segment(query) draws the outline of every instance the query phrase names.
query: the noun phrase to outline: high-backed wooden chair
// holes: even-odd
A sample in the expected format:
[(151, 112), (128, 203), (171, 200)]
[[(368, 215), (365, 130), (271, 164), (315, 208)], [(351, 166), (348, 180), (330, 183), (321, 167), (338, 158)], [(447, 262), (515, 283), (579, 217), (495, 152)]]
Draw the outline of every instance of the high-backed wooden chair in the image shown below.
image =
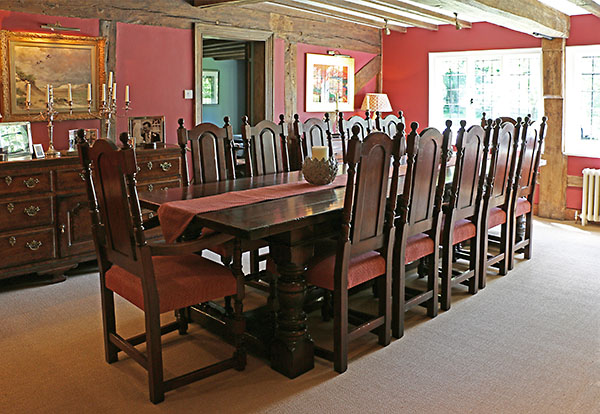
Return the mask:
[[(335, 254), (317, 257), (309, 265), (306, 274), (306, 282), (333, 292), (334, 302), (334, 350), (333, 354), (334, 368), (337, 372), (344, 372), (347, 368), (348, 341), (378, 328), (379, 343), (384, 346), (390, 343), (391, 313), (391, 267), (394, 238), (393, 216), (398, 185), (399, 151), (399, 138), (402, 134), (402, 129), (393, 141), (387, 134), (379, 132), (369, 133), (362, 142), (359, 138), (360, 130), (359, 126), (354, 126), (347, 153), (348, 175), (344, 202), (343, 217)], [(376, 317), (348, 332), (348, 289), (379, 277), (379, 311)], [(392, 156), (394, 158), (392, 179), (388, 178)]]
[(287, 124), (284, 120), (284, 116), (280, 114), (280, 120), (279, 124), (266, 120), (261, 121), (253, 127), (249, 125), (247, 116), (242, 117), (242, 139), (244, 140), (246, 169), (247, 176), (255, 176), (289, 171), (288, 142), (287, 144), (288, 134)]
[[(500, 119), (501, 123), (509, 122), (513, 125), (517, 125), (517, 121), (514, 118), (505, 116), (504, 117), (500, 117), (496, 119)], [(491, 119), (492, 118), (486, 118), (486, 111), (482, 113), (481, 123), (481, 127), (485, 129), (488, 123)]]
[[(406, 122), (402, 111), (398, 111), (398, 116), (391, 114), (382, 119), (380, 113), (381, 112), (377, 111), (375, 121), (375, 129), (383, 132), (391, 136), (395, 136), (397, 130), (400, 123), (406, 126)], [(406, 144), (405, 140), (402, 140), (400, 150), (401, 154), (406, 154)], [(405, 164), (404, 156), (401, 160), (401, 164)]]
[[(244, 292), (239, 243), (236, 243), (233, 265), (231, 269), (194, 254), (211, 245), (232, 240), (231, 236), (219, 234), (196, 241), (171, 244), (147, 242), (144, 235), (139, 202), (135, 185), (136, 162), (134, 150), (129, 145), (120, 150), (110, 141), (99, 139), (91, 148), (83, 139), (78, 143), (79, 156), (84, 169), (92, 226), (92, 230), (100, 271), (102, 310), (106, 362), (111, 363), (118, 361), (118, 353), (123, 351), (147, 370), (150, 399), (153, 403), (162, 402), (165, 392), (230, 368), (245, 369), (246, 359), (242, 338), (244, 330), (242, 307)], [(161, 335), (177, 330), (183, 335), (187, 330), (186, 308), (192, 305), (235, 294), (235, 315), (231, 325), (235, 336), (236, 350), (232, 358), (168, 380), (164, 379), (161, 343)], [(116, 331), (114, 292), (142, 310), (145, 316), (145, 332), (125, 340)], [(176, 310), (177, 321), (160, 326), (160, 314)], [(146, 342), (146, 352), (142, 353), (135, 346)], [(125, 146), (129, 135), (125, 133), (120, 137)]]
[(345, 157), (347, 150), (347, 142), (352, 135), (353, 128), (355, 125), (359, 127), (359, 139), (364, 139), (374, 128), (371, 118), (371, 114), (369, 110), (366, 110), (364, 119), (356, 114), (347, 120), (344, 119), (344, 115), (341, 111), (338, 116), (338, 129), (342, 145), (343, 158), (345, 163)]
[[(511, 207), (511, 201), (510, 194), (515, 173), (518, 137), (521, 126), (521, 119), (519, 118), (516, 126), (509, 122), (503, 122), (498, 118), (494, 124), (489, 119), (486, 128), (486, 137), (490, 140), (488, 144), (491, 153), (490, 158), (484, 157), (484, 171), (487, 170), (482, 208), (480, 247), (480, 262), (479, 289), (485, 288), (487, 277), (487, 267), (494, 265), (498, 266), (499, 275), (505, 275), (508, 270), (509, 248), (510, 248), (509, 223)], [(501, 225), (500, 236), (493, 236), (489, 234), (489, 230)], [(494, 245), (499, 251), (494, 254), (490, 254), (489, 245)]]
[[(512, 196), (512, 203), (510, 240), (511, 244), (510, 249), (509, 270), (514, 267), (514, 254), (522, 249), (524, 254), (524, 259), (530, 259), (532, 247), (531, 242), (533, 219), (533, 200), (541, 156), (541, 150), (545, 134), (547, 117), (543, 117), (539, 132), (530, 125), (529, 118), (525, 118), (525, 122), (523, 128), (521, 149), (516, 170), (518, 173), (515, 179)], [(516, 235), (517, 219), (523, 215), (525, 218), (525, 232), (523, 240), (516, 241)]]
[[(177, 133), (179, 146), (187, 147), (188, 143), (191, 151), (192, 169), (192, 182), (196, 184), (221, 181), (231, 179), (235, 179), (235, 165), (233, 155), (233, 135), (232, 128), (229, 122), (229, 117), (224, 117), (224, 127), (219, 127), (211, 123), (201, 123), (188, 130), (185, 128), (183, 119), (178, 120), (179, 126)], [(186, 166), (185, 170), (187, 170), (187, 157), (184, 151), (182, 151), (183, 156), (182, 161)], [(184, 179), (184, 183), (187, 183), (187, 179)]]
[(324, 119), (310, 118), (303, 123), (299, 120), (299, 114), (294, 114), (293, 132), (290, 138), (290, 149), (290, 165), (293, 170), (301, 170), (304, 159), (312, 156), (312, 146), (324, 146), (328, 147), (330, 156), (334, 156), (333, 151), (329, 114), (325, 113)]
[[(469, 293), (473, 294), (478, 291), (479, 259), (479, 238), (481, 219), (481, 206), (483, 185), (482, 176), (482, 160), (484, 155), (485, 139), (485, 131), (479, 126), (475, 125), (466, 130), (466, 121), (461, 121), (461, 126), (457, 134), (456, 147), (457, 152), (453, 178), (447, 204), (443, 204), (444, 216), (442, 234), (441, 309), (446, 310), (450, 309), (451, 303), (451, 288), (468, 280)], [(466, 270), (455, 270), (453, 266), (453, 259), (467, 259), (468, 266)], [(454, 246), (469, 240), (469, 250), (466, 254), (459, 250), (454, 256)], [(447, 127), (444, 133), (444, 141), (450, 142), (450, 131), (451, 121), (447, 121)]]
[[(418, 124), (414, 121), (411, 125), (411, 131), (407, 139), (407, 171), (405, 177), (403, 194), (399, 197), (395, 221), (396, 235), (394, 254), (393, 275), (394, 283), (393, 288), (392, 333), (395, 338), (403, 337), (404, 330), (404, 312), (416, 306), (425, 303), (429, 317), (435, 317), (438, 312), (438, 268), (439, 256), (438, 249), (440, 238), (442, 198), (444, 190), (448, 143), (439, 131), (433, 128), (426, 128), (421, 134), (417, 133)], [(429, 257), (427, 268), (427, 287), (424, 292), (407, 288), (405, 278), (405, 265), (424, 257)]]

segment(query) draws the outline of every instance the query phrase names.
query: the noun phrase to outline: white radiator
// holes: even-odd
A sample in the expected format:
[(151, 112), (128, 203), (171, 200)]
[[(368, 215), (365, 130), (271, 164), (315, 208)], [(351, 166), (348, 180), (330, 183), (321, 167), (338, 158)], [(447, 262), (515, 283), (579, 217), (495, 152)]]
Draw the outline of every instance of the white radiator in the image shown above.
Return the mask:
[(585, 225), (588, 221), (592, 221), (596, 222), (600, 221), (600, 169), (591, 169), (587, 168), (583, 170), (582, 214), (581, 215), (582, 225)]

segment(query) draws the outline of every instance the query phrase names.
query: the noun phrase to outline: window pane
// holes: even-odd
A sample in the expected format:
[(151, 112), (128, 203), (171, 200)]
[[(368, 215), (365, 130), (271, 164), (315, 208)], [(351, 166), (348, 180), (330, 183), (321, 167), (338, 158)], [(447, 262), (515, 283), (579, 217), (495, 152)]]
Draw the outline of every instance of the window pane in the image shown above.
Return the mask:
[(444, 119), (450, 119), (457, 122), (466, 115), (465, 97), (466, 93), (465, 87), (466, 83), (466, 60), (461, 58), (449, 59), (441, 61), (442, 76), (444, 88), (443, 95), (443, 115)]

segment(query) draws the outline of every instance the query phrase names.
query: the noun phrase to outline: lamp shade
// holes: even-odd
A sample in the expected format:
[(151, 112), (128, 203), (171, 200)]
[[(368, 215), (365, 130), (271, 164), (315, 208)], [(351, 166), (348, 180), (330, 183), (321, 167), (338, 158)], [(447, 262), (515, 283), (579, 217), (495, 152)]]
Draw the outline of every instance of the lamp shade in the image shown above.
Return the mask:
[(392, 108), (389, 100), (387, 94), (383, 93), (367, 93), (362, 103), (361, 110), (368, 110), (372, 112), (378, 111), (381, 112), (392, 112)]

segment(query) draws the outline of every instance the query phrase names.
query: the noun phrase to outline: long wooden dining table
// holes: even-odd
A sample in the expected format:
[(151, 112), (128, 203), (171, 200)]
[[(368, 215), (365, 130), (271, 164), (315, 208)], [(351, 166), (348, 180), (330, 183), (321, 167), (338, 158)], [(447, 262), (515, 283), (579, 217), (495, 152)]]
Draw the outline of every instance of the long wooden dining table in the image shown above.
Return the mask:
[[(319, 190), (256, 203), (197, 214), (194, 219), (194, 225), (229, 234), (243, 240), (266, 240), (280, 276), (277, 283), (279, 308), (273, 336), (270, 342), (269, 354), (272, 368), (291, 379), (314, 368), (314, 345), (306, 325), (306, 315), (303, 310), (306, 288), (304, 277), (307, 262), (313, 255), (314, 243), (329, 226), (323, 225), (341, 216), (344, 201), (345, 187), (322, 186)], [(232, 192), (304, 181), (302, 172), (296, 171), (211, 183), (201, 184), (150, 192), (140, 192), (139, 197), (142, 207), (156, 211), (167, 203), (182, 200), (194, 200)]]

